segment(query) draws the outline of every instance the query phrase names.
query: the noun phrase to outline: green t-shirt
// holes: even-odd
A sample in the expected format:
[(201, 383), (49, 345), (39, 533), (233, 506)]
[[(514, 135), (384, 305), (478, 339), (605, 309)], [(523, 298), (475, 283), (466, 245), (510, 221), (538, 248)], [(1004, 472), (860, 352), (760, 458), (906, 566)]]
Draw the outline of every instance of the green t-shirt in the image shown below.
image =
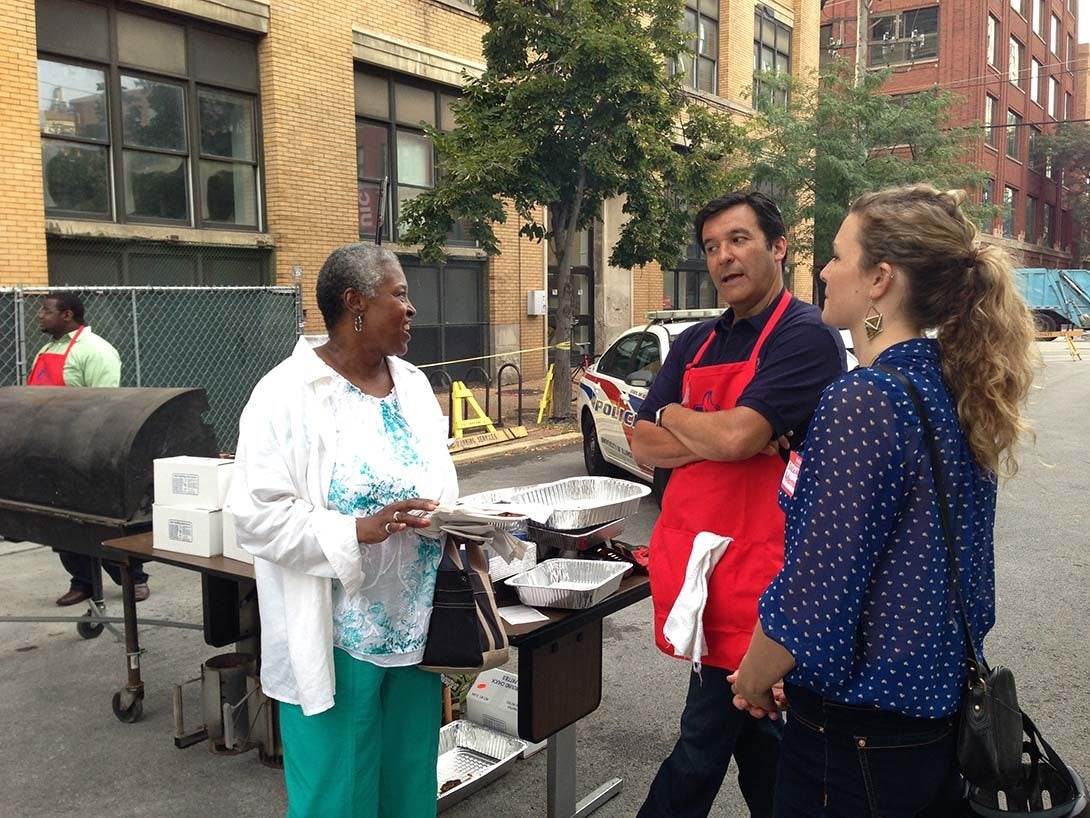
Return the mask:
[[(63, 373), (66, 386), (105, 387), (116, 387), (120, 386), (121, 365), (119, 356), (115, 348), (105, 340), (93, 333), (90, 326), (85, 326), (77, 341), (73, 346), (65, 362)], [(38, 355), (45, 353), (64, 354), (73, 336), (79, 330), (74, 330), (58, 339), (46, 344), (39, 351)]]

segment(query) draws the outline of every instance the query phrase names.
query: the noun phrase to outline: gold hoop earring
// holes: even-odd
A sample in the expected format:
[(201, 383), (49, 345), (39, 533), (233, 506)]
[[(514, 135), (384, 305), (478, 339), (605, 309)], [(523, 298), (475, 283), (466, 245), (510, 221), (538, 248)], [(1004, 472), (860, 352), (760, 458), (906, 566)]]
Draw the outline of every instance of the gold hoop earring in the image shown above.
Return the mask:
[(864, 321), (865, 330), (868, 340), (872, 340), (884, 330), (883, 323), (884, 315), (878, 311), (876, 305), (872, 304)]
[(362, 332), (363, 324), (363, 319), (361, 313), (356, 313), (353, 323), (354, 331), (358, 333)]

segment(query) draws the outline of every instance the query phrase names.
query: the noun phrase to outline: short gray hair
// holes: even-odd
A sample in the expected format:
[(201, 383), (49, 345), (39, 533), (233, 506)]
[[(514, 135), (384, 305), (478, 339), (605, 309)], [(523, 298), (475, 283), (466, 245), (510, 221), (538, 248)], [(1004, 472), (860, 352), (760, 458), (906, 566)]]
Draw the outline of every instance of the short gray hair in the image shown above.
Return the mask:
[(316, 288), (316, 300), (328, 330), (332, 330), (344, 311), (343, 294), (350, 287), (369, 297), (375, 296), (382, 281), (391, 272), (401, 270), (397, 255), (387, 249), (363, 243), (355, 243), (341, 246), (334, 250), (325, 261), (319, 273)]

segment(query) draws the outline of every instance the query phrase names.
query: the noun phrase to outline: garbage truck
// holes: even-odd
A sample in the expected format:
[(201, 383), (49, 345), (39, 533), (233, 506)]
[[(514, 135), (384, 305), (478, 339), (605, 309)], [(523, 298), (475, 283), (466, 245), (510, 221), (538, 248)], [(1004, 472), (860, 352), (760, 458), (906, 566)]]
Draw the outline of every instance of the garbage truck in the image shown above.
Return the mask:
[(1068, 270), (1037, 268), (1017, 268), (1015, 272), (1020, 291), (1033, 312), (1037, 330), (1041, 332), (1056, 332), (1066, 327), (1090, 329), (1090, 270)]

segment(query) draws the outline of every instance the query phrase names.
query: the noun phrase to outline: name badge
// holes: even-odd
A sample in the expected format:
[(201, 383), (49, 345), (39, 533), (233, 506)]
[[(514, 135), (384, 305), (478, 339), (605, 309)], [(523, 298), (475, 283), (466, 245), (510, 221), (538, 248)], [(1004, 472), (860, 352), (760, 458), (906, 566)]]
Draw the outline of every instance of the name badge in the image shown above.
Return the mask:
[(802, 458), (796, 451), (792, 451), (782, 479), (780, 488), (790, 497), (793, 497), (798, 477), (802, 462)]

